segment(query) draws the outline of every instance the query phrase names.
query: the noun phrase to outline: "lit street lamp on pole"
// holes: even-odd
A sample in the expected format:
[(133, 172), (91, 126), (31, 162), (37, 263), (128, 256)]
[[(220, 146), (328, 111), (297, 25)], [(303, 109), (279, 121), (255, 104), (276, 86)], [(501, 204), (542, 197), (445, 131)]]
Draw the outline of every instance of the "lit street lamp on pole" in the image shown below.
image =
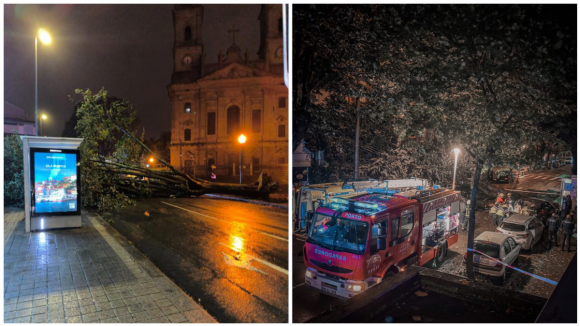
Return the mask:
[(246, 141), (247, 139), (245, 135), (243, 134), (242, 134), (238, 137), (238, 141), (240, 144), (240, 161), (239, 165), (240, 179), (239, 183), (242, 184), (242, 152), (243, 146), (242, 146)]
[(452, 189), (455, 190), (456, 171), (457, 167), (457, 161), (458, 155), (460, 152), (461, 151), (457, 148), (453, 149), (453, 150), (455, 154), (454, 174), (453, 175), (453, 185)]
[(42, 43), (47, 45), (51, 43), (51, 36), (47, 31), (43, 29), (39, 29), (36, 37), (35, 38), (35, 136), (38, 136), (38, 84), (37, 69), (38, 65), (37, 60), (38, 56), (37, 54), (38, 42), (39, 38)]
[(42, 135), (42, 131), (43, 121), (46, 120), (47, 120), (47, 115), (43, 113), (42, 115), (41, 113), (40, 119), (41, 117), (40, 124), (40, 132), (38, 134)]

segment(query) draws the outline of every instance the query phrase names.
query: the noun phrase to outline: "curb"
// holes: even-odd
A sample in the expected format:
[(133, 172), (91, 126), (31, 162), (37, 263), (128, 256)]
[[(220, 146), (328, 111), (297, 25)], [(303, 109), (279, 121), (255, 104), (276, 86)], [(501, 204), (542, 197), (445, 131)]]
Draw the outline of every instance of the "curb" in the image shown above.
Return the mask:
[(150, 275), (152, 279), (156, 278), (158, 282), (162, 283), (166, 290), (174, 291), (179, 294), (188, 301), (191, 306), (197, 308), (187, 311), (180, 311), (188, 319), (190, 323), (217, 323), (218, 321), (203, 308), (199, 303), (194, 300), (170, 278), (164, 273), (138, 249), (130, 244), (128, 240), (119, 232), (102, 218), (97, 212), (88, 210), (82, 210), (86, 219), (93, 224), (93, 228), (100, 233), (105, 232), (115, 239), (120, 247), (124, 249), (143, 270)]
[(204, 194), (203, 196), (218, 198), (230, 200), (234, 201), (238, 201), (256, 204), (265, 206), (269, 206), (282, 209), (288, 210), (288, 205), (272, 203), (267, 202), (258, 200), (254, 200), (237, 197), (233, 197), (221, 195), (213, 194)]

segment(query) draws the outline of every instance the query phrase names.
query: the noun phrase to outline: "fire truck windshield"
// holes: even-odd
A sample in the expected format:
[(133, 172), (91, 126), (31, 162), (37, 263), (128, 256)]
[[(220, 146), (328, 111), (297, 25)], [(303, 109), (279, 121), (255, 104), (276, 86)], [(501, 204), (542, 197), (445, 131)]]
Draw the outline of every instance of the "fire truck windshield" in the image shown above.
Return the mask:
[(307, 241), (314, 244), (330, 250), (346, 252), (357, 254), (363, 254), (365, 250), (368, 233), (368, 222), (357, 221), (316, 213), (313, 219), (313, 224)]

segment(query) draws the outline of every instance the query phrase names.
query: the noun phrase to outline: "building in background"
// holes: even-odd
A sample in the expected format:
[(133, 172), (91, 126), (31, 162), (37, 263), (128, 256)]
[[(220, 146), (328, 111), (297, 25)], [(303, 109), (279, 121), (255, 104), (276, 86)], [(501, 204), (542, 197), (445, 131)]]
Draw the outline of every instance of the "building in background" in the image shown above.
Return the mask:
[[(215, 173), (218, 181), (233, 181), (239, 178), (240, 146), (243, 146), (243, 170), (244, 182), (256, 181), (260, 172), (266, 172), (284, 185), (288, 178), (288, 125), (288, 92), (283, 77), (282, 6), (273, 4), (262, 5), (258, 19), (260, 24), (260, 48), (256, 57), (240, 48), (234, 39), (238, 30), (231, 28), (233, 40), (225, 55), (220, 52), (215, 63), (206, 63), (202, 35), (203, 5), (175, 5), (173, 13), (174, 27), (174, 69), (168, 91), (172, 107), (171, 144), (171, 164), (180, 170), (198, 177), (209, 179), (211, 174)], [(242, 132), (247, 138), (245, 145), (240, 145), (237, 140)]]
[(26, 111), (8, 102), (4, 101), (4, 134), (35, 135), (35, 123), (34, 118), (28, 117)]

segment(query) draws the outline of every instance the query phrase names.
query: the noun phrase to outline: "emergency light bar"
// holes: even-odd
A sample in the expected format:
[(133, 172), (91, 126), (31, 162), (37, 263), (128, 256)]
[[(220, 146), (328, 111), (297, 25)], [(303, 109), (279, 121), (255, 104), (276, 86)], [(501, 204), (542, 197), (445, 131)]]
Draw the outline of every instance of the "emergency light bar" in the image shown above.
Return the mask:
[(354, 205), (360, 207), (367, 208), (378, 209), (379, 207), (379, 205), (378, 204), (374, 204), (362, 202), (355, 202)]

